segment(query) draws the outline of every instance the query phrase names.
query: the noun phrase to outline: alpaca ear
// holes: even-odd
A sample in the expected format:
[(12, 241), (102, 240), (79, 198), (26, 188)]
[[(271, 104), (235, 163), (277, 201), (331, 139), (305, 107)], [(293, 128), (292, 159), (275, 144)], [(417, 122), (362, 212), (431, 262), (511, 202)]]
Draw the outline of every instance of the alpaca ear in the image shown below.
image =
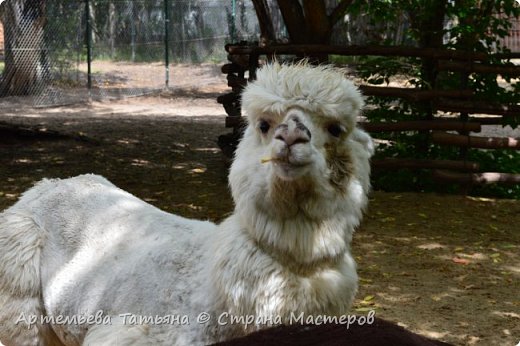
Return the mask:
[(374, 155), (375, 149), (374, 143), (371, 137), (364, 131), (356, 127), (352, 132), (351, 137), (351, 139), (361, 144), (366, 150), (369, 154), (370, 157)]

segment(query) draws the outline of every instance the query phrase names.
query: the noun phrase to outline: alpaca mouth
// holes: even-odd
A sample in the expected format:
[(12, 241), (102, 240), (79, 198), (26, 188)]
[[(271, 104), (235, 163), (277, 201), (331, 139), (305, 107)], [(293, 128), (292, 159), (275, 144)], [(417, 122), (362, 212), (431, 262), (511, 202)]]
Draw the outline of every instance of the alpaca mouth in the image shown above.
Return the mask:
[(306, 161), (300, 161), (294, 158), (289, 155), (277, 155), (270, 157), (262, 158), (261, 161), (262, 164), (267, 163), (271, 163), (275, 165), (281, 165), (289, 167), (302, 167), (306, 166), (310, 164), (310, 162)]
[(279, 159), (273, 160), (273, 164), (289, 168), (297, 168), (304, 167), (310, 164), (309, 162), (305, 162), (301, 161), (300, 162), (292, 160), (291, 160), (288, 158), (281, 158), (283, 159)]
[(286, 156), (282, 157), (276, 157), (272, 158), (270, 162), (272, 163), (277, 176), (278, 176), (284, 180), (293, 180), (298, 178), (306, 174), (311, 163), (312, 162), (306, 161), (297, 160), (290, 156)]

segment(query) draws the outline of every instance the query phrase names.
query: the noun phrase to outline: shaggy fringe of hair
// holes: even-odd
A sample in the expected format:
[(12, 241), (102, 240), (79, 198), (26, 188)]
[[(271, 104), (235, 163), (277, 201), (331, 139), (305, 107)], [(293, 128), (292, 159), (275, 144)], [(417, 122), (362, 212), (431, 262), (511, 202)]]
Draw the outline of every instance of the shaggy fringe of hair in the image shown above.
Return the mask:
[(257, 80), (246, 87), (242, 95), (242, 104), (248, 115), (250, 121), (254, 120), (256, 116), (263, 114), (282, 114), (292, 107), (298, 107), (322, 116), (345, 121), (349, 126), (348, 130), (352, 130), (355, 126), (356, 118), (364, 104), (363, 98), (355, 85), (345, 78), (345, 70), (329, 65), (314, 66), (310, 70), (308, 61), (303, 61), (292, 65), (275, 62), (267, 65), (258, 71)]

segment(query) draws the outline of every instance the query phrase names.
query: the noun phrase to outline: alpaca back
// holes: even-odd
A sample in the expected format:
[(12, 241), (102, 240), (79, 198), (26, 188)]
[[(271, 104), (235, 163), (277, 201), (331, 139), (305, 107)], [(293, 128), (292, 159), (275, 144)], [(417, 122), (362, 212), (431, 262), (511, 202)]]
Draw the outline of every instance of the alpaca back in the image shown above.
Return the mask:
[[(164, 212), (119, 189), (102, 177), (86, 175), (64, 180), (45, 180), (24, 194), (17, 204), (0, 214), (0, 256), (4, 265), (0, 271), (0, 282), (6, 283), (0, 287), (0, 310), (5, 321), (16, 321), (23, 305), (8, 304), (6, 300), (16, 294), (23, 294), (21, 299), (24, 304), (34, 303), (25, 314), (63, 316), (94, 315), (99, 312), (118, 317), (122, 314), (145, 316), (188, 315), (198, 306), (198, 311), (205, 305), (204, 297), (193, 292), (202, 286), (204, 271), (205, 241), (213, 237), (216, 226), (209, 222), (190, 220)], [(89, 326), (72, 324), (54, 325), (53, 329), (65, 344), (80, 344)], [(19, 330), (6, 331), (0, 327), (0, 340), (15, 340), (12, 336), (28, 326), (21, 322)], [(35, 327), (24, 334), (33, 333), (34, 340), (39, 340)], [(170, 340), (177, 338), (174, 332)]]
[(62, 344), (49, 326), (36, 323), (32, 328), (28, 328), (25, 322), (33, 316), (43, 316), (45, 310), (41, 298), (42, 292), (41, 285), (42, 249), (46, 240), (46, 233), (30, 215), (30, 208), (25, 210), (24, 206), (29, 205), (39, 195), (48, 191), (48, 184), (42, 183), (39, 188), (29, 190), (18, 204), (0, 213), (0, 339), (6, 346), (15, 345), (58, 345)]

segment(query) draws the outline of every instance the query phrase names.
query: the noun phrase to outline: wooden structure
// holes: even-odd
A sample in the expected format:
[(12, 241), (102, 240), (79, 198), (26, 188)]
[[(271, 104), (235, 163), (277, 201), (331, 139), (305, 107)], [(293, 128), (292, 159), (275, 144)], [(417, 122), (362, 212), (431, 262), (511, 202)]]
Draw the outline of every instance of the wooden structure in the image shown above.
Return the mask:
[[(516, 77), (520, 77), (520, 66), (489, 64), (490, 56), (485, 53), (435, 49), (422, 49), (411, 47), (381, 46), (339, 46), (317, 45), (272, 45), (264, 47), (244, 43), (236, 45), (226, 45), (229, 62), (221, 68), (226, 75), (231, 92), (216, 99), (224, 106), (228, 115), (226, 119), (226, 127), (233, 128), (233, 133), (218, 140), (225, 153), (231, 153), (231, 147), (238, 143), (243, 123), (240, 104), (240, 93), (247, 83), (255, 78), (262, 56), (268, 61), (279, 56), (293, 56), (297, 58), (328, 54), (347, 56), (372, 55), (377, 56), (400, 56), (426, 58), (434, 60), (438, 70), (468, 73), (472, 72), (481, 73), (504, 74)], [(520, 120), (520, 103), (507, 105), (480, 101), (474, 97), (472, 89), (446, 90), (437, 89), (429, 90), (361, 85), (361, 92), (367, 96), (385, 96), (405, 99), (411, 102), (420, 102), (428, 104), (435, 111), (453, 112), (461, 114), (457, 120), (448, 120), (437, 117), (427, 120), (377, 123), (369, 122), (361, 123), (360, 126), (377, 138), (377, 133), (386, 132), (419, 131), (430, 134), (430, 138), (435, 144), (469, 148), (501, 149), (499, 148), (520, 149), (520, 140), (511, 138), (491, 138), (470, 136), (469, 132), (480, 132), (481, 124), (501, 124), (503, 117), (514, 117)], [(373, 160), (374, 169), (431, 169), (435, 179), (464, 184), (504, 183), (515, 184), (520, 182), (520, 175), (496, 173), (479, 173), (479, 163), (468, 162), (464, 159), (460, 161), (400, 159)], [(497, 54), (493, 57), (508, 58), (517, 56), (513, 54)]]

